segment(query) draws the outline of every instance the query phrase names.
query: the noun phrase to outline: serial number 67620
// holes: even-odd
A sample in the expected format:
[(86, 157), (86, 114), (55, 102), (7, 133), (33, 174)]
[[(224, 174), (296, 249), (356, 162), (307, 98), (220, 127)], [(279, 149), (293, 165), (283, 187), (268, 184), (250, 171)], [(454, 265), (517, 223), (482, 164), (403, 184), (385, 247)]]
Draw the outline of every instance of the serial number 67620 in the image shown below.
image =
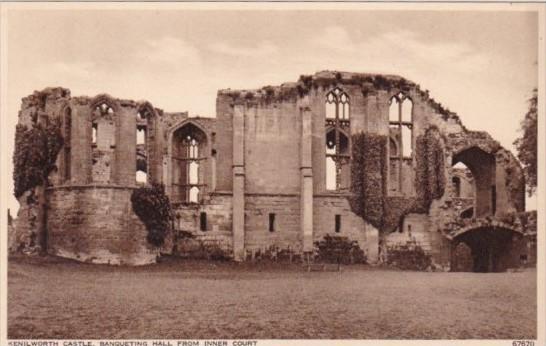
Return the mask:
[(535, 342), (531, 340), (516, 340), (512, 342), (512, 346), (535, 346)]

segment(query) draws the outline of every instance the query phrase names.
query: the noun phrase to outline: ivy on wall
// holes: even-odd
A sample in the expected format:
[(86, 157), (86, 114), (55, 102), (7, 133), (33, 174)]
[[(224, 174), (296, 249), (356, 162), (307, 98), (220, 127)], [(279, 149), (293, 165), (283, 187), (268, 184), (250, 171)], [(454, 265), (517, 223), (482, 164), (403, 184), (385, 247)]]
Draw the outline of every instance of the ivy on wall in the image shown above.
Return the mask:
[(413, 197), (390, 196), (385, 199), (385, 213), (383, 221), (382, 232), (389, 233), (395, 231), (399, 226), (400, 228), (404, 217), (410, 213), (419, 213), (420, 211), (418, 207), (417, 199)]
[(59, 120), (53, 119), (46, 125), (36, 123), (30, 128), (25, 125), (18, 124), (16, 128), (14, 153), (13, 158), (14, 169), (13, 173), (14, 185), (14, 194), (17, 199), (24, 193), (42, 184), (46, 184), (48, 175), (56, 168), (55, 163), (58, 154), (63, 144), (63, 138), (61, 132), (61, 124)]
[(353, 193), (349, 200), (352, 211), (361, 217), (383, 233), (388, 233), (394, 231), (400, 226), (403, 219), (408, 213), (427, 213), (433, 200), (441, 197), (445, 191), (444, 156), (438, 131), (433, 127), (417, 138), (416, 159), (416, 174), (415, 185), (418, 197), (387, 196), (387, 156), (386, 152), (387, 136), (367, 133), (360, 133), (352, 136), (352, 163), (351, 168), (352, 182), (351, 189)]
[(525, 210), (525, 178), (521, 169), (519, 169), (518, 165), (515, 159), (510, 159), (512, 154), (505, 150), (497, 153), (497, 158), (500, 156), (505, 158), (502, 161), (497, 159), (497, 163), (503, 165), (505, 168), (505, 186), (509, 196), (510, 200), (513, 204), (516, 211), (521, 211)]
[(427, 212), (433, 200), (441, 197), (444, 193), (445, 189), (444, 158), (444, 151), (441, 144), (440, 134), (436, 127), (431, 127), (426, 130), (424, 135), (418, 136), (416, 140), (416, 186), (417, 198), (419, 205), (416, 207), (422, 212)]
[(166, 236), (171, 230), (173, 215), (169, 199), (165, 192), (164, 185), (155, 183), (150, 186), (141, 187), (133, 191), (131, 197), (132, 209), (139, 218), (145, 225), (148, 232), (147, 239), (150, 244), (158, 247), (164, 244)]
[(385, 207), (384, 203), (386, 192), (386, 180), (387, 172), (386, 151), (387, 137), (381, 135), (366, 133), (359, 133), (352, 136), (352, 142), (351, 187), (353, 195), (349, 200), (351, 208), (356, 214), (363, 218), (375, 227), (382, 230), (384, 221)]

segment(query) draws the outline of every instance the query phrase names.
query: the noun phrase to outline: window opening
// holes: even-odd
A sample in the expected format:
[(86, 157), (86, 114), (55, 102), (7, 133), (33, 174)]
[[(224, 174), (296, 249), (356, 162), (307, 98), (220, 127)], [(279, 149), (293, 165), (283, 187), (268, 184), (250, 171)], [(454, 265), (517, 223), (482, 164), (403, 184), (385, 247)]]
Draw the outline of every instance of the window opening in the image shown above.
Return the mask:
[(413, 151), (413, 124), (412, 117), (413, 103), (411, 99), (401, 92), (391, 97), (389, 109), (389, 126), (390, 132), (389, 155), (389, 190), (393, 192), (398, 192), (402, 191), (402, 178), (403, 160), (411, 158)]
[(146, 132), (145, 128), (141, 127), (137, 127), (136, 134), (136, 144), (139, 145), (145, 145), (146, 143)]
[(326, 95), (326, 129), (326, 146), (325, 150), (326, 158), (326, 190), (340, 190), (348, 188), (348, 175), (350, 156), (349, 140), (345, 133), (350, 133), (350, 108), (349, 97), (344, 91), (339, 88), (335, 88)]
[(95, 145), (97, 144), (98, 130), (98, 125), (95, 121), (92, 125), (92, 144)]
[(173, 136), (172, 157), (172, 182), (173, 188), (172, 193), (172, 197), (174, 201), (189, 203), (200, 203), (204, 186), (202, 169), (205, 167), (203, 161), (207, 158), (201, 155), (208, 153), (206, 137), (204, 133), (194, 125), (190, 123), (182, 127), (175, 132)]
[(205, 212), (201, 212), (200, 215), (200, 230), (203, 231), (207, 231), (207, 213)]
[(391, 129), (399, 138), (398, 142), (401, 147), (400, 154), (401, 158), (407, 158), (411, 157), (413, 149), (412, 139), (413, 135), (413, 125), (412, 114), (413, 104), (412, 100), (403, 93), (399, 93), (390, 99), (389, 116), (389, 126)]
[(452, 180), (453, 188), (455, 197), (459, 198), (460, 196), (461, 198), (461, 181), (459, 177), (453, 177)]
[(147, 182), (147, 173), (141, 170), (137, 170), (136, 173), (136, 181), (137, 183), (141, 183), (146, 184)]
[(269, 232), (274, 232), (275, 230), (275, 216), (277, 216), (273, 213), (270, 213), (269, 216)]

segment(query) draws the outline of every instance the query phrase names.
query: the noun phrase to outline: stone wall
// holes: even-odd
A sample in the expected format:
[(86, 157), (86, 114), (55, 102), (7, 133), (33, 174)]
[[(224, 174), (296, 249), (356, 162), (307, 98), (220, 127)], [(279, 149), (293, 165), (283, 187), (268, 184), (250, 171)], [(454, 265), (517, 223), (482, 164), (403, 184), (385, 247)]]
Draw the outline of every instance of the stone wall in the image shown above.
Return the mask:
[(401, 229), (399, 228), (394, 232), (388, 234), (385, 238), (387, 246), (404, 245), (408, 242), (418, 243), (426, 252), (430, 252), (432, 250), (428, 224), (428, 219), (427, 215), (421, 214), (408, 214), (405, 218)]
[[(174, 254), (183, 257), (193, 257), (199, 255), (197, 252), (203, 251), (203, 247), (217, 247), (230, 256), (232, 251), (232, 196), (223, 194), (212, 194), (208, 202), (201, 204), (179, 204), (174, 207), (175, 223), (174, 238)], [(202, 213), (206, 214), (206, 224), (203, 231), (201, 228)], [(183, 237), (183, 232), (188, 232), (193, 235), (193, 239)]]
[[(370, 263), (376, 263), (378, 256), (378, 249), (379, 235), (377, 230), (351, 211), (348, 200), (345, 196), (325, 195), (315, 195), (313, 201), (313, 217), (314, 241), (318, 241), (328, 234), (348, 237), (349, 239), (357, 241), (361, 249), (365, 251), (367, 258)], [(336, 234), (336, 215), (339, 215), (340, 221), (340, 228)]]
[(130, 199), (133, 189), (126, 187), (100, 186), (69, 186), (48, 189), (47, 248), (48, 253), (62, 257), (70, 258), (85, 262), (115, 264), (141, 265), (155, 262), (158, 251), (154, 249), (148, 244), (146, 239), (147, 231), (144, 225), (133, 212)]
[[(301, 253), (302, 249), (302, 241), (303, 235), (300, 228), (300, 207), (299, 209), (300, 197), (297, 195), (267, 195), (263, 194), (255, 195), (247, 194), (245, 197), (245, 250), (251, 252), (262, 251), (271, 247), (275, 247), (281, 249), (289, 249), (296, 253)], [(270, 214), (274, 214), (274, 219), (271, 231), (269, 227), (269, 222)]]
[(298, 193), (300, 188), (300, 178), (299, 174), (300, 160), (298, 153), (300, 138), (300, 127), (299, 110), (294, 102), (284, 102), (280, 103), (260, 104), (246, 108), (245, 121), (244, 149), (245, 173), (245, 193), (281, 194), (286, 193)]
[[(478, 216), (510, 213), (524, 210), (524, 186), (521, 168), (514, 156), (485, 133), (466, 130), (455, 113), (445, 109), (416, 84), (398, 76), (323, 71), (311, 76), (301, 76), (298, 82), (252, 90), (220, 90), (216, 102), (216, 119), (189, 118), (187, 113), (166, 113), (146, 102), (116, 99), (104, 94), (93, 97), (71, 97), (67, 89), (49, 88), (24, 98), (18, 122), (27, 125), (70, 114), (69, 132), (69, 145), (58, 158), (59, 173), (51, 174), (47, 213), (41, 204), (28, 199), (35, 191), (22, 197), (14, 242), (15, 246), (39, 251), (41, 244), (47, 243), (49, 253), (91, 262), (139, 264), (153, 261), (158, 251), (147, 247), (145, 227), (131, 211), (130, 192), (136, 187), (135, 174), (137, 162), (136, 129), (146, 128), (146, 144), (139, 147), (140, 167), (145, 167), (152, 182), (163, 182), (171, 198), (174, 184), (173, 134), (190, 122), (205, 133), (206, 142), (199, 146), (199, 204), (175, 203), (175, 230), (161, 252), (183, 254), (211, 245), (227, 252), (237, 252), (236, 260), (254, 251), (275, 247), (301, 252), (305, 242), (306, 251), (327, 234), (341, 235), (357, 241), (372, 263), (378, 258), (379, 232), (351, 211), (348, 202), (348, 177), (344, 175), (344, 189), (334, 192), (326, 190), (325, 136), (333, 125), (326, 121), (325, 97), (333, 88), (340, 87), (350, 100), (350, 124), (344, 123), (337, 129), (349, 137), (362, 131), (387, 136), (391, 133), (389, 122), (390, 100), (401, 92), (412, 101), (412, 144), (431, 127), (437, 127), (444, 150), (446, 193), (433, 202), (428, 214), (409, 214), (404, 218), (400, 232), (385, 235), (386, 245), (415, 240), (440, 263), (449, 257), (449, 244), (441, 231), (474, 201)], [(401, 185), (390, 194), (400, 197), (416, 196), (415, 176), (416, 162), (414, 153), (399, 162), (401, 174), (392, 178)], [(461, 198), (456, 197), (450, 180), (456, 172), (452, 165), (461, 160), (472, 170), (474, 180), (461, 186)], [(97, 144), (92, 143), (92, 123), (97, 123), (99, 134)], [(96, 107), (105, 104), (113, 110), (97, 115)], [(47, 218), (47, 232), (36, 225)], [(474, 182), (477, 186), (476, 199), (469, 188)], [(186, 231), (194, 236), (191, 241), (181, 237)], [(275, 216), (270, 230), (270, 215)], [(176, 181), (182, 187), (187, 183)]]
[(233, 185), (232, 175), (233, 153), (233, 126), (232, 122), (233, 110), (233, 101), (232, 97), (225, 93), (219, 92), (216, 101), (216, 125), (219, 130), (216, 137), (217, 162), (216, 187), (219, 191), (232, 191)]
[(19, 199), (20, 206), (13, 226), (15, 231), (12, 235), (9, 248), (11, 252), (21, 252), (27, 254), (37, 254), (43, 251), (44, 239), (43, 221), (45, 208), (43, 198), (44, 193), (42, 187), (38, 187), (24, 193)]

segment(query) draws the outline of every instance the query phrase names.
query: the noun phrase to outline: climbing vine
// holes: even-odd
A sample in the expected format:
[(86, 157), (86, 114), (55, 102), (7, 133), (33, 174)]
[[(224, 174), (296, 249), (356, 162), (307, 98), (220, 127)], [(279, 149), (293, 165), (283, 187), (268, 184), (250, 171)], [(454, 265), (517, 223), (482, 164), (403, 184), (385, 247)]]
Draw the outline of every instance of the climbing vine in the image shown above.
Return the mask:
[(134, 190), (131, 196), (132, 207), (134, 212), (145, 225), (148, 232), (147, 239), (150, 244), (158, 247), (163, 245), (166, 236), (171, 230), (173, 215), (169, 199), (165, 192), (163, 184), (153, 184), (150, 186), (141, 187)]
[(59, 120), (54, 119), (46, 125), (36, 123), (30, 128), (25, 125), (18, 124), (16, 128), (14, 153), (13, 158), (14, 169), (13, 173), (14, 187), (14, 194), (17, 199), (25, 192), (47, 182), (47, 178), (52, 171), (56, 169), (55, 162), (58, 154), (63, 144), (63, 138), (61, 132), (61, 124)]
[(351, 189), (353, 194), (349, 200), (352, 211), (364, 219), (382, 232), (387, 233), (394, 231), (401, 223), (404, 217), (409, 213), (427, 213), (433, 200), (441, 197), (445, 191), (444, 160), (443, 151), (438, 133), (432, 128), (417, 138), (416, 161), (417, 166), (415, 183), (418, 197), (387, 196), (387, 172), (386, 151), (387, 137), (375, 134), (358, 133), (352, 137), (352, 163), (351, 167), (352, 183)]
[(417, 153), (416, 158), (416, 188), (418, 204), (417, 208), (422, 212), (427, 212), (433, 200), (439, 198), (444, 194), (445, 188), (444, 159), (444, 153), (441, 144), (439, 132), (436, 127), (430, 127), (424, 134), (417, 137), (416, 144), (416, 149)]
[(383, 135), (359, 133), (352, 136), (352, 161), (351, 168), (352, 184), (351, 188), (353, 195), (349, 200), (351, 208), (356, 214), (363, 218), (378, 229), (382, 229), (385, 211), (384, 201), (386, 192), (386, 182), (385, 178), (387, 174), (386, 149), (387, 137)]

